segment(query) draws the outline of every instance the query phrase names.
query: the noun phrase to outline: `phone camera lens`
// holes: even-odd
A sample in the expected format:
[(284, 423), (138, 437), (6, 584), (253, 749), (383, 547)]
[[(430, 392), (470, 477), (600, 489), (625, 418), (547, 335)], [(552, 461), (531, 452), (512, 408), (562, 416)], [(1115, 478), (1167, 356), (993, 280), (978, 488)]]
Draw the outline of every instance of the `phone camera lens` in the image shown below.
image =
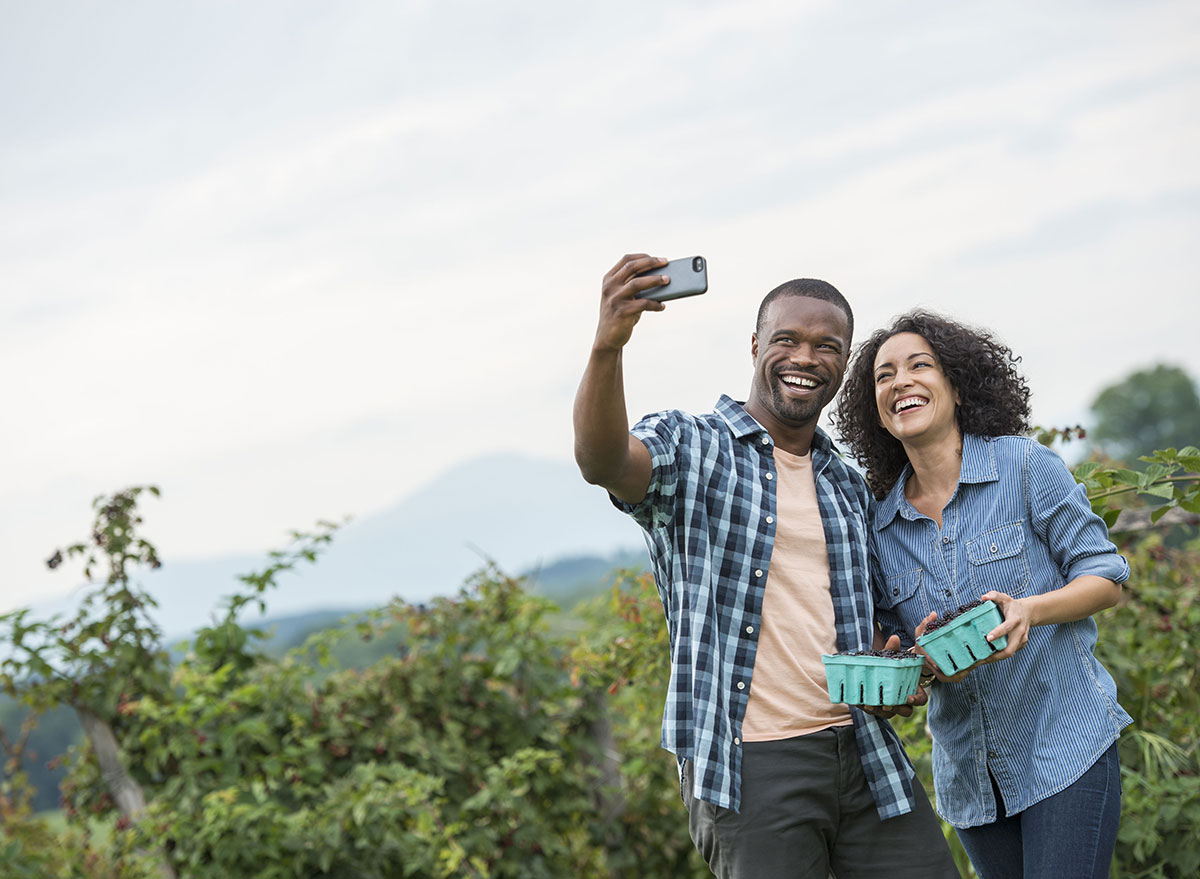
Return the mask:
[(704, 269), (704, 265), (703, 258), (699, 257), (695, 257), (693, 260), (693, 272), (702, 272)]

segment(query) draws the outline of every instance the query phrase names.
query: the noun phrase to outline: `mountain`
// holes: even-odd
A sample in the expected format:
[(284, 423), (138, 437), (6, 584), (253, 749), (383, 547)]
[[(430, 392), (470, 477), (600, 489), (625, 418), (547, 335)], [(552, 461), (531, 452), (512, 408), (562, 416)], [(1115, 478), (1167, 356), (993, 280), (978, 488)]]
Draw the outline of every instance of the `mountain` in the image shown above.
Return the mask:
[(644, 548), (619, 551), (609, 556), (570, 556), (522, 573), (531, 591), (552, 600), (562, 609), (568, 610), (581, 600), (594, 596), (610, 588), (613, 582), (615, 571), (621, 569), (648, 570), (648, 555)]
[[(444, 473), (386, 510), (353, 521), (339, 530), (318, 563), (279, 576), (279, 587), (265, 596), (272, 617), (326, 609), (366, 608), (383, 604), (396, 595), (413, 602), (456, 591), (465, 578), (491, 560), (507, 573), (539, 570), (544, 563), (570, 556), (599, 556), (608, 571), (643, 545), (639, 528), (611, 505), (602, 489), (585, 484), (572, 463), (509, 454), (473, 459)], [(241, 556), (192, 561), (165, 560), (162, 569), (141, 575), (141, 581), (161, 605), (155, 615), (167, 634), (183, 634), (205, 623), (219, 611), (223, 597), (237, 590), (236, 575), (265, 568), (267, 546), (261, 557)], [(69, 608), (73, 601), (35, 608), (35, 617)], [(253, 624), (253, 613), (242, 621)]]

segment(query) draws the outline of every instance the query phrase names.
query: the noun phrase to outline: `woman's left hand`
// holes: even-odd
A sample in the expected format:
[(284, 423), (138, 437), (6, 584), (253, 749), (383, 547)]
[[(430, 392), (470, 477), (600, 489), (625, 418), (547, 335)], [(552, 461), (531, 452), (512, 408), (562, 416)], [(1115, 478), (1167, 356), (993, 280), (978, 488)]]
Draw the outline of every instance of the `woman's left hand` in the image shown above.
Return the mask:
[(1008, 658), (1026, 645), (1030, 628), (1033, 623), (1028, 608), (1022, 599), (1015, 599), (1005, 593), (990, 591), (981, 595), (981, 599), (994, 601), (998, 606), (1004, 619), (1001, 624), (988, 633), (987, 641), (993, 641), (1002, 636), (1007, 636), (1008, 641), (1004, 648), (988, 657), (982, 662), (995, 662)]

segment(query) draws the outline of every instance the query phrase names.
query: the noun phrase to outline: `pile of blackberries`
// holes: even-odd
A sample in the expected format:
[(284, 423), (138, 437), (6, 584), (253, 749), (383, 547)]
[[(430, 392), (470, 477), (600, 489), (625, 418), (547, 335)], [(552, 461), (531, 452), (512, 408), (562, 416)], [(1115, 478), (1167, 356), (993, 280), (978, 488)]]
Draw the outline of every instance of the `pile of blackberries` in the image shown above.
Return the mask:
[(909, 652), (893, 650), (856, 650), (838, 654), (844, 656), (864, 656), (894, 659), (903, 659), (912, 658), (915, 654)]
[(959, 616), (966, 612), (982, 605), (983, 601), (980, 598), (963, 605), (943, 616), (941, 615), (927, 626), (925, 630), (925, 635), (949, 623)]

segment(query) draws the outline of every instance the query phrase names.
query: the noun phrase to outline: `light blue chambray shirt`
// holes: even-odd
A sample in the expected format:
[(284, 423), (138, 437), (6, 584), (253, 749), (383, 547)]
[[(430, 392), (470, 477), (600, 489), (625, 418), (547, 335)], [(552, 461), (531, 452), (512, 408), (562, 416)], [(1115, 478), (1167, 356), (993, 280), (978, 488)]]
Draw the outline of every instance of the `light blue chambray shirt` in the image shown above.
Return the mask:
[[(765, 590), (774, 546), (776, 509), (774, 443), (768, 432), (737, 402), (723, 395), (710, 415), (696, 416), (673, 410), (645, 417), (631, 431), (646, 447), (652, 459), (652, 476), (646, 497), (636, 506), (611, 499), (643, 527), (669, 632), (671, 668), (662, 727), (662, 747), (693, 763), (694, 795), (722, 808), (740, 809), (741, 728), (750, 693)], [(873, 611), (868, 580), (872, 570), (869, 541), (871, 496), (862, 477), (839, 458), (830, 440), (818, 428), (812, 442), (814, 482), (826, 538), (838, 650), (870, 648), (873, 630)], [(851, 706), (860, 761), (880, 817), (886, 819), (912, 811), (914, 772), (895, 732), (887, 722)]]
[[(1092, 512), (1084, 490), (1055, 453), (1030, 438), (1009, 436), (992, 438), (966, 435), (959, 484), (944, 509), (942, 527), (916, 510), (903, 495), (909, 467), (875, 510), (876, 552), (883, 576), (876, 578), (877, 619), (885, 632), (898, 631), (909, 647), (915, 628), (931, 610), (943, 615), (993, 589), (1017, 597), (1049, 592), (1084, 574), (1124, 582), (1130, 567), (1109, 540), (1104, 522)], [(1026, 647), (1004, 661), (978, 666), (961, 683), (936, 683), (929, 694), (928, 721), (933, 738), (933, 769), (938, 811), (950, 824), (965, 828), (994, 822), (998, 810), (988, 772), (994, 776), (1010, 816), (1073, 784), (1109, 747), (1132, 718), (1117, 704), (1115, 681), (1093, 655), (1098, 629), (1091, 617), (1076, 622), (1033, 627)]]

